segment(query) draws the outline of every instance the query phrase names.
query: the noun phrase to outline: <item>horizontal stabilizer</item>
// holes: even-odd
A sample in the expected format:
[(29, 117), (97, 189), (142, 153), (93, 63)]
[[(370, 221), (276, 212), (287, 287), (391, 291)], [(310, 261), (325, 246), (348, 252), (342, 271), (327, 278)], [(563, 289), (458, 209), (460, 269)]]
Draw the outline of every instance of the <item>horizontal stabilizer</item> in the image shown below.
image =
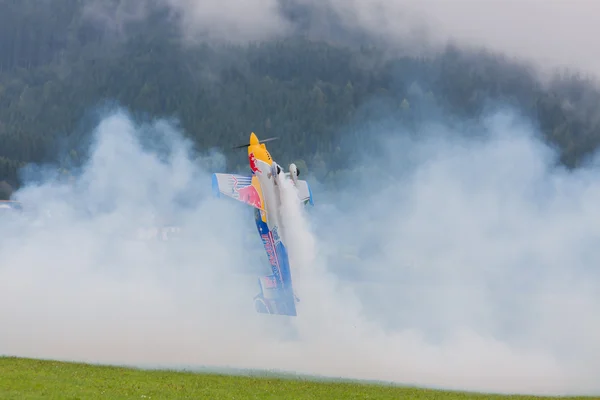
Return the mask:
[(297, 314), (295, 303), (297, 301), (291, 290), (282, 289), (275, 275), (271, 275), (267, 276), (259, 277), (259, 284), (261, 291), (254, 299), (255, 308), (258, 313), (267, 314), (292, 316), (296, 316)]
[(273, 299), (279, 297), (279, 292), (278, 294), (279, 289), (276, 275), (270, 275), (268, 276), (264, 276), (259, 278), (259, 282), (262, 292), (264, 298), (269, 299)]
[(252, 185), (252, 178), (253, 177), (233, 174), (219, 173), (214, 173), (212, 176), (212, 185), (213, 193), (216, 197), (220, 197), (221, 194), (230, 197), (259, 209), (264, 210), (258, 190)]

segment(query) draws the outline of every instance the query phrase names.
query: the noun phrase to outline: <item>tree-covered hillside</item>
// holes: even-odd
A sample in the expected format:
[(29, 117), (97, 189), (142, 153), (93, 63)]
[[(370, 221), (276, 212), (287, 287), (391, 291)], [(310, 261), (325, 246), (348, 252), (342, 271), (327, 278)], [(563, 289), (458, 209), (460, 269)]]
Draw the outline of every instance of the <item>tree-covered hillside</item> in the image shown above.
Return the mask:
[[(262, 137), (281, 136), (276, 150), (279, 158), (305, 161), (309, 169), (314, 160), (327, 160), (327, 169), (344, 168), (344, 155), (335, 152), (340, 135), (352, 135), (353, 123), (369, 118), (394, 118), (407, 126), (425, 118), (433, 108), (458, 116), (476, 117), (488, 100), (512, 103), (538, 121), (546, 137), (560, 149), (563, 164), (576, 167), (600, 143), (600, 119), (596, 110), (600, 93), (591, 82), (574, 76), (562, 77), (543, 87), (528, 68), (495, 55), (467, 52), (452, 47), (432, 58), (391, 57), (381, 49), (361, 45), (354, 48), (296, 37), (247, 45), (213, 44), (188, 45), (181, 41), (179, 29), (160, 7), (144, 19), (133, 21), (117, 32), (86, 17), (83, 0), (40, 1), (30, 0), (0, 0), (0, 180), (19, 186), (18, 168), (28, 163), (54, 161), (65, 164), (81, 161), (81, 149), (90, 128), (85, 122), (90, 110), (106, 101), (114, 101), (142, 115), (176, 117), (200, 150), (215, 146), (225, 149), (247, 141), (250, 130)], [(362, 107), (374, 98), (386, 106), (374, 111)], [(229, 165), (234, 168), (245, 160), (236, 152)]]

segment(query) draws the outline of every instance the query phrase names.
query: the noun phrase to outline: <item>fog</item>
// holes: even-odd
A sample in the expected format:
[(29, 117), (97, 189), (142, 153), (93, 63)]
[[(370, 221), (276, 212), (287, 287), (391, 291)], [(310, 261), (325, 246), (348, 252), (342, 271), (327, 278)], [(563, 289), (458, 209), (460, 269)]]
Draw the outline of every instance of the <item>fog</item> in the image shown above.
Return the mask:
[(462, 45), (481, 46), (524, 60), (531, 61), (543, 71), (549, 71), (555, 68), (566, 68), (579, 70), (585, 73), (595, 75), (600, 68), (600, 56), (593, 50), (595, 46), (594, 42), (599, 30), (594, 18), (600, 11), (600, 4), (583, 0), (564, 2), (560, 1), (530, 0), (516, 2), (509, 0), (428, 0), (416, 2), (390, 0), (385, 3), (404, 4), (427, 21), (430, 32), (434, 41), (442, 42), (448, 39)]
[[(284, 207), (299, 317), (291, 318), (256, 314), (251, 299), (258, 292), (257, 277), (270, 271), (248, 206), (229, 199), (213, 199), (209, 173), (223, 170), (224, 161), (217, 151), (195, 154), (177, 127), (168, 121), (138, 124), (123, 110), (109, 111), (96, 129), (89, 160), (70, 183), (55, 178), (50, 166), (39, 166), (28, 173), (30, 181), (14, 195), (31, 209), (25, 220), (4, 219), (0, 256), (0, 354), (154, 367), (217, 367), (252, 368), (469, 390), (547, 394), (600, 393), (600, 304), (598, 258), (600, 179), (595, 164), (572, 173), (555, 167), (555, 153), (541, 142), (532, 126), (510, 110), (498, 109), (477, 126), (478, 139), (468, 138), (441, 123), (426, 125), (415, 139), (398, 128), (368, 132), (380, 149), (376, 159), (365, 153), (351, 175), (335, 190), (309, 177), (316, 206), (304, 209), (293, 201), (294, 189), (286, 186)], [(183, 229), (178, 241), (140, 240), (143, 230), (162, 221)], [(284, 166), (289, 162), (271, 155)]]
[(583, 0), (565, 2), (561, 1), (531, 0), (516, 1), (508, 0), (357, 0), (353, 1), (330, 0), (329, 4), (348, 22), (348, 26), (358, 26), (373, 34), (387, 38), (389, 43), (408, 38), (412, 41), (420, 40), (434, 49), (449, 42), (465, 47), (482, 47), (533, 63), (543, 72), (550, 72), (556, 68), (567, 68), (579, 70), (585, 73), (595, 75), (600, 68), (600, 56), (594, 51), (596, 38), (600, 32), (594, 16), (600, 12), (600, 4)]
[(195, 43), (209, 39), (242, 42), (280, 38), (300, 32), (312, 33), (322, 38), (340, 38), (358, 32), (367, 34), (373, 39), (391, 46), (401, 44), (403, 51), (424, 55), (430, 54), (450, 43), (465, 47), (482, 47), (533, 63), (542, 72), (552, 72), (556, 69), (570, 68), (595, 76), (600, 68), (600, 61), (595, 42), (600, 32), (595, 16), (600, 12), (600, 4), (592, 1), (498, 0), (330, 0), (323, 1), (307, 0), (153, 0), (139, 1), (123, 0), (112, 2), (97, 0), (86, 5), (86, 14), (121, 33), (126, 23), (146, 18), (150, 8), (158, 5), (167, 6), (174, 21), (179, 21), (182, 35), (187, 42)]

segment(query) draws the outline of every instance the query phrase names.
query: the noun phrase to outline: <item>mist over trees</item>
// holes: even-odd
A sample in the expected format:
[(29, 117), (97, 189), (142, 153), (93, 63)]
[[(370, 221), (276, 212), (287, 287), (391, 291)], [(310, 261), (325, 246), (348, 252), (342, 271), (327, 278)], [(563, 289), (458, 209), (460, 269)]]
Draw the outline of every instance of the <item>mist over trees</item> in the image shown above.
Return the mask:
[[(574, 74), (558, 76), (550, 84), (542, 85), (528, 67), (487, 52), (468, 52), (452, 46), (432, 57), (393, 56), (383, 48), (369, 45), (364, 35), (357, 33), (348, 41), (341, 40), (341, 30), (330, 28), (328, 40), (316, 40), (313, 27), (306, 34), (243, 45), (227, 43), (183, 43), (180, 31), (165, 8), (153, 7), (143, 19), (133, 20), (116, 28), (91, 20), (84, 12), (85, 2), (80, 0), (42, 1), (24, 0), (0, 0), (0, 179), (15, 187), (20, 185), (19, 169), (30, 163), (53, 162), (66, 171), (84, 161), (86, 145), (94, 120), (94, 110), (108, 102), (115, 102), (141, 117), (175, 117), (200, 151), (217, 146), (228, 155), (229, 169), (242, 168), (246, 163), (245, 154), (228, 150), (232, 146), (247, 142), (250, 130), (260, 137), (279, 136), (281, 140), (270, 145), (282, 162), (298, 161), (321, 179), (326, 180), (347, 167), (347, 158), (340, 148), (340, 140), (359, 139), (361, 121), (382, 119), (391, 120), (409, 129), (417, 129), (419, 121), (432, 117), (434, 109), (456, 117), (476, 118), (491, 101), (514, 106), (537, 122), (546, 139), (560, 150), (560, 163), (570, 168), (579, 166), (600, 144), (600, 115), (597, 108), (600, 92), (591, 80)], [(289, 0), (284, 11), (301, 26), (307, 26), (310, 10), (295, 7)]]

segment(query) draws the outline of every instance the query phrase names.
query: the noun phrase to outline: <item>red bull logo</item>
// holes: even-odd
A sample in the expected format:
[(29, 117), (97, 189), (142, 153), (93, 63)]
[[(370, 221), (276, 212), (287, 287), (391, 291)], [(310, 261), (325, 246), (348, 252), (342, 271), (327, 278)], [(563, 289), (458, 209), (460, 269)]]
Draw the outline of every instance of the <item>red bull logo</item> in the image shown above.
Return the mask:
[(254, 185), (250, 185), (245, 187), (236, 189), (239, 195), (239, 199), (244, 202), (250, 205), (260, 209), (262, 206), (260, 196)]
[(250, 169), (251, 169), (253, 173), (259, 172), (262, 173), (262, 171), (257, 167), (256, 160), (254, 153), (250, 153), (249, 156), (249, 161)]

